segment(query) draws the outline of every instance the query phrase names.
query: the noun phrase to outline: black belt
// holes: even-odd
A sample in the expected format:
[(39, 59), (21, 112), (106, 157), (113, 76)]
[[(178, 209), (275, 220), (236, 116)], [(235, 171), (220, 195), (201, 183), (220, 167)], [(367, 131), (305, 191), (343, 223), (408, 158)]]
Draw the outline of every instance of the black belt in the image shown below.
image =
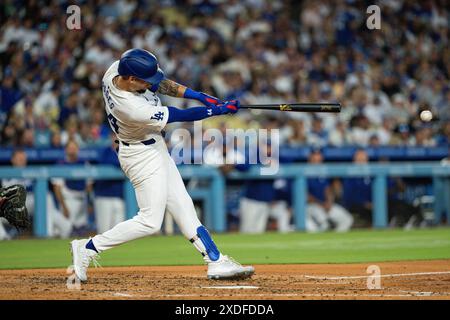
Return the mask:
[[(155, 143), (157, 141), (153, 138), (151, 138), (151, 139), (139, 142), (140, 143), (144, 144), (145, 145), (150, 145)], [(130, 146), (130, 143), (129, 143), (122, 141), (120, 142), (125, 146)], [(119, 141), (117, 140), (114, 142), (119, 143)]]

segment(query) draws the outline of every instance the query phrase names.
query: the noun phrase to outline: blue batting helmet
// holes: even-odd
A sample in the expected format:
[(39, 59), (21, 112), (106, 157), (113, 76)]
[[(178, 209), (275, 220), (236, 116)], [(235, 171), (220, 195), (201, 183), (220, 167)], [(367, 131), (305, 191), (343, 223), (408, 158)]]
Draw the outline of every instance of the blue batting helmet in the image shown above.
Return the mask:
[(124, 76), (133, 76), (140, 79), (153, 84), (159, 84), (160, 81), (164, 79), (164, 73), (159, 67), (157, 59), (153, 54), (145, 50), (141, 49), (130, 49), (123, 53), (119, 62), (118, 71), (119, 75)]

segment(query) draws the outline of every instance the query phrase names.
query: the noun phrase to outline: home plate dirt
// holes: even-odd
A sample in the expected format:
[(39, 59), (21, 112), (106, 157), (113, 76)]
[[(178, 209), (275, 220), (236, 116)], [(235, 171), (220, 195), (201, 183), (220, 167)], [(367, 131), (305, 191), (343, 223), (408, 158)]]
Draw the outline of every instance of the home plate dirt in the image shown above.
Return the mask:
[[(215, 281), (206, 279), (206, 266), (171, 266), (91, 268), (88, 273), (89, 279), (87, 283), (82, 283), (78, 289), (64, 269), (6, 270), (0, 270), (0, 299), (161, 299), (165, 300), (180, 299), (246, 299), (257, 300), (280, 299), (285, 300), (318, 299), (450, 299), (450, 260), (435, 260), (433, 261), (413, 261), (355, 264), (308, 264), (286, 265), (255, 265), (256, 273), (251, 279), (240, 281)], [(379, 277), (366, 271), (370, 265), (376, 265), (380, 271)]]

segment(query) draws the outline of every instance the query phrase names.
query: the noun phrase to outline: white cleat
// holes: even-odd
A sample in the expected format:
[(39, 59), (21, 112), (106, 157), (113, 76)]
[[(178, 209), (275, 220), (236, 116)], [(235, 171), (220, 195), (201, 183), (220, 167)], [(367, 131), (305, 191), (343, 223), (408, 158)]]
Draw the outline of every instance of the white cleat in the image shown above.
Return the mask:
[(89, 239), (83, 240), (74, 240), (70, 243), (71, 247), (73, 267), (75, 272), (75, 274), (80, 281), (87, 281), (87, 270), (89, 266), (91, 261), (93, 261), (94, 265), (97, 266), (99, 265), (96, 259), (99, 258), (98, 253), (93, 250), (89, 249), (85, 247)]
[(251, 277), (254, 273), (255, 270), (253, 266), (243, 266), (230, 257), (225, 255), (221, 255), (220, 259), (216, 261), (208, 263), (208, 268), (207, 275), (208, 279), (218, 280), (222, 280), (245, 279)]

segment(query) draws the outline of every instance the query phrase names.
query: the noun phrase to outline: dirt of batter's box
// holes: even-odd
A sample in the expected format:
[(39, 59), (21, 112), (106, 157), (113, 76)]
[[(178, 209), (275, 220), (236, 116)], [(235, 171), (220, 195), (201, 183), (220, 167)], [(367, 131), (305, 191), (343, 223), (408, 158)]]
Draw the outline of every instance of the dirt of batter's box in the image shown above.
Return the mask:
[[(309, 299), (450, 299), (450, 260), (434, 260), (432, 261), (413, 261), (355, 264), (306, 264), (284, 265), (255, 265), (255, 275), (250, 279), (238, 281), (218, 281), (206, 279), (206, 266), (159, 266), (137, 267), (109, 267), (88, 269), (89, 280), (78, 287), (72, 276), (63, 269), (0, 270), (0, 299), (149, 299), (154, 300), (193, 299), (197, 300), (208, 299), (294, 300)], [(367, 268), (373, 264), (379, 267), (380, 275), (369, 273)]]

